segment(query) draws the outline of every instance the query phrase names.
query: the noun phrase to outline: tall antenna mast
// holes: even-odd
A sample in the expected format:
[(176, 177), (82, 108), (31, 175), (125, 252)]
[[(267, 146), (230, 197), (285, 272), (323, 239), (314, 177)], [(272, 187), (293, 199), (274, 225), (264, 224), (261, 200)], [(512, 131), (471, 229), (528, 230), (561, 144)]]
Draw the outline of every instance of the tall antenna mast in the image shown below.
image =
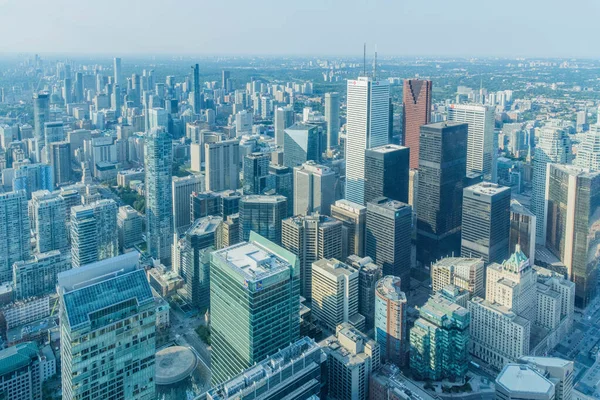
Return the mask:
[(366, 41), (364, 44), (363, 61), (363, 76), (366, 76)]

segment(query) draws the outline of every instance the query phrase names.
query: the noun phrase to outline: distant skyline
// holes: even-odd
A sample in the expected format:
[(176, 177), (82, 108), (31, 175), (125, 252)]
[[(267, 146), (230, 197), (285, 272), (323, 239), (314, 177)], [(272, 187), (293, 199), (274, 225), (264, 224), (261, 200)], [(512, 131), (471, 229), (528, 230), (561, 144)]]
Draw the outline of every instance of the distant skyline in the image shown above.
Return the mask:
[(600, 4), (597, 0), (547, 1), (508, 0), (492, 2), (477, 0), (386, 1), (382, 0), (305, 0), (301, 2), (232, 0), (227, 1), (179, 0), (165, 3), (161, 0), (105, 0), (100, 2), (65, 0), (0, 0), (3, 19), (0, 28), (0, 53), (51, 53), (124, 55), (133, 54), (156, 55), (167, 54), (220, 55), (350, 55), (362, 53), (362, 42), (368, 42), (370, 53), (376, 47), (382, 56), (436, 56), (563, 57), (600, 58), (597, 42), (597, 16), (600, 11)]

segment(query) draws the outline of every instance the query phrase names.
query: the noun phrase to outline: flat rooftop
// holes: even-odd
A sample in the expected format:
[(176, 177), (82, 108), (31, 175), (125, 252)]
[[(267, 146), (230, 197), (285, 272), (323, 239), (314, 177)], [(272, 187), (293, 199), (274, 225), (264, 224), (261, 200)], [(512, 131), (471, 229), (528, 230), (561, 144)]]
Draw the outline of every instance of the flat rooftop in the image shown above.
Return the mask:
[(199, 235), (216, 232), (215, 231), (223, 221), (221, 217), (213, 216), (209, 216), (198, 219), (193, 224), (186, 233), (193, 235)]
[(384, 154), (389, 153), (400, 150), (408, 149), (408, 147), (392, 144), (388, 144), (386, 145), (380, 146), (369, 149), (368, 150), (372, 152), (382, 153)]
[(498, 194), (506, 192), (510, 193), (511, 190), (510, 187), (503, 186), (493, 183), (485, 182), (481, 182), (466, 188), (465, 187), (465, 192), (469, 192), (475, 195), (484, 196), (494, 196)]
[(501, 386), (506, 390), (513, 392), (513, 396), (518, 393), (527, 394), (539, 394), (543, 395), (554, 391), (554, 386), (555, 385), (534, 369), (529, 366), (520, 364), (507, 364), (498, 376), (496, 380), (496, 384)]

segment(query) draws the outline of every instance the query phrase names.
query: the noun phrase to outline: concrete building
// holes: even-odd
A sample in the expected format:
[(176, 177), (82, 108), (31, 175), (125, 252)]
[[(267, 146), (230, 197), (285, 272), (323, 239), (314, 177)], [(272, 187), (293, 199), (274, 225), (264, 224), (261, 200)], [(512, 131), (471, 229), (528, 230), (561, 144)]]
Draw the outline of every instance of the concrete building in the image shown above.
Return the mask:
[(26, 192), (21, 190), (0, 194), (0, 281), (4, 282), (12, 280), (12, 265), (18, 261), (30, 259), (30, 221), (27, 208), (27, 203)]
[(451, 257), (447, 257), (436, 262), (431, 265), (431, 277), (433, 293), (437, 293), (449, 285), (454, 285), (468, 291), (471, 297), (485, 297), (485, 281), (484, 277), (485, 273), (484, 262), (480, 259)]
[(119, 244), (119, 248), (122, 253), (124, 249), (126, 249), (133, 247), (133, 245), (142, 241), (143, 225), (142, 216), (134, 209), (130, 206), (119, 207), (117, 218), (117, 225)]
[(205, 162), (206, 190), (213, 191), (234, 190), (238, 189), (239, 185), (240, 162), (241, 160), (240, 156), (239, 141), (234, 139), (211, 143), (205, 143), (204, 147), (206, 164)]
[(555, 387), (553, 383), (546, 378), (534, 368), (530, 366), (521, 364), (506, 364), (496, 379), (496, 399), (501, 400), (515, 400), (519, 399), (540, 400), (555, 400)]
[(365, 203), (370, 202), (379, 197), (385, 197), (405, 203), (408, 203), (409, 181), (409, 148), (391, 144), (365, 150)]
[(298, 122), (284, 130), (284, 166), (292, 168), (303, 164), (308, 161), (320, 162), (322, 150), (321, 145), (321, 131), (319, 127), (315, 125)]
[(516, 245), (518, 245), (525, 255), (527, 257), (531, 259), (535, 257), (536, 233), (536, 217), (531, 211), (516, 200), (512, 199), (510, 206), (510, 223), (509, 246), (509, 254), (516, 252)]
[(340, 125), (339, 112), (340, 106), (339, 93), (335, 92), (328, 93), (325, 93), (325, 104), (324, 117), (327, 123), (326, 127), (327, 135), (327, 149), (337, 148), (339, 144), (339, 133)]
[[(420, 130), (421, 126), (429, 124), (431, 120), (432, 81), (428, 80), (412, 79), (404, 80), (403, 99), (403, 145), (410, 148), (410, 168), (414, 169), (419, 168), (419, 156), (420, 150), (419, 146)], [(404, 201), (401, 198), (396, 200)]]
[(230, 215), (225, 218), (227, 219), (223, 221), (222, 230), (222, 246), (225, 247), (233, 246), (241, 241), (240, 237), (239, 218), (239, 214), (235, 213), (237, 214)]
[(13, 277), (12, 281), (14, 288), (14, 294), (15, 300), (21, 300), (33, 297), (46, 296), (56, 291), (57, 275), (61, 272), (71, 269), (71, 254), (67, 252), (61, 252), (57, 250), (53, 250), (48, 252), (35, 254), (32, 259), (25, 261), (19, 261), (13, 264)]
[(528, 356), (520, 359), (519, 362), (534, 368), (547, 379), (554, 384), (555, 392), (555, 400), (569, 400), (573, 398), (574, 365), (574, 361), (565, 360), (553, 357), (532, 357)]
[(408, 339), (406, 312), (407, 310), (407, 299), (405, 294), (401, 289), (401, 282), (400, 278), (388, 275), (381, 279), (377, 284), (375, 292), (375, 339), (380, 346), (382, 358), (397, 365), (402, 366), (406, 364), (406, 356), (408, 349)]
[(366, 213), (367, 209), (363, 206), (343, 199), (335, 202), (331, 207), (331, 216), (343, 223), (342, 230), (342, 259), (345, 259), (351, 255), (356, 255), (363, 258), (365, 254), (365, 241)]
[[(68, 400), (84, 398), (88, 392), (105, 398), (150, 399), (155, 398), (155, 370), (154, 361), (156, 349), (155, 342), (155, 305), (151, 289), (143, 270), (137, 268), (139, 254), (129, 253), (117, 257), (61, 273), (58, 278), (58, 292), (60, 299), (61, 368), (63, 399)], [(88, 355), (82, 358), (79, 354)]]
[(48, 346), (41, 348), (34, 342), (25, 342), (0, 350), (0, 391), (6, 399), (17, 400), (43, 400), (43, 383), (56, 373), (56, 360), (51, 348)]
[(382, 266), (376, 265), (370, 257), (366, 257), (362, 258), (355, 255), (352, 255), (346, 258), (346, 263), (359, 271), (359, 294), (358, 298), (359, 304), (359, 313), (365, 317), (365, 332), (369, 334), (374, 327), (375, 315), (375, 292), (377, 284), (382, 276)]
[(74, 267), (79, 267), (102, 260), (118, 256), (117, 206), (114, 200), (105, 200), (97, 201), (89, 205), (76, 206), (71, 208), (70, 230), (72, 263)]
[(278, 146), (284, 146), (285, 140), (285, 130), (294, 124), (295, 115), (292, 107), (287, 106), (285, 107), (280, 107), (275, 110), (274, 117), (275, 141)]
[(253, 122), (253, 115), (245, 110), (237, 112), (235, 116), (236, 130), (236, 137), (240, 137), (244, 135), (248, 135), (252, 134)]
[(330, 215), (331, 206), (335, 200), (335, 188), (337, 180), (335, 172), (328, 167), (310, 161), (294, 168), (294, 178), (293, 182), (294, 186), (293, 192), (294, 196), (293, 204), (294, 208), (294, 215), (307, 215), (314, 212)]
[(68, 247), (68, 235), (66, 223), (67, 219), (66, 210), (66, 205), (64, 199), (60, 197), (58, 192), (52, 193), (46, 190), (33, 192), (29, 206), (31, 223), (36, 239), (36, 253), (45, 253), (54, 250), (66, 250)]
[(48, 145), (48, 163), (52, 166), (54, 175), (54, 183), (58, 186), (62, 186), (71, 182), (71, 174), (72, 168), (70, 144), (64, 140), (59, 142), (54, 142)]
[(297, 340), (299, 336), (300, 321), (299, 312), (299, 270), (296, 256), (259, 235), (252, 233), (248, 241), (212, 253), (210, 271), (211, 337), (212, 343), (211, 366), (213, 384), (219, 384), (224, 382)]
[(194, 222), (190, 220), (191, 203), (190, 198), (191, 194), (195, 192), (199, 193), (205, 191), (205, 180), (203, 175), (198, 174), (194, 174), (183, 177), (172, 177), (173, 227), (173, 232), (184, 231)]
[(243, 196), (239, 204), (239, 218), (240, 240), (247, 241), (252, 231), (278, 244), (281, 243), (281, 224), (283, 219), (287, 217), (287, 201), (285, 197), (277, 195), (271, 196), (261, 195)]

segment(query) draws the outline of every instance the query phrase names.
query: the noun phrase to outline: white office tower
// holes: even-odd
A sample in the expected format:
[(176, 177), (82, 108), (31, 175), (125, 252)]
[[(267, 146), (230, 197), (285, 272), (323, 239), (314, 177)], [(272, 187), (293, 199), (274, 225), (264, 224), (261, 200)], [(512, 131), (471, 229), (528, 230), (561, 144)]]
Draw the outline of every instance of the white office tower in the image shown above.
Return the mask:
[(253, 122), (253, 115), (245, 110), (242, 110), (236, 114), (235, 118), (236, 128), (236, 137), (240, 137), (243, 135), (248, 135), (252, 134)]
[(448, 110), (448, 120), (464, 123), (468, 123), (467, 156), (467, 165), (466, 172), (481, 173), (485, 181), (496, 182), (496, 155), (494, 152), (494, 108), (485, 105), (473, 104), (452, 104)]
[(241, 160), (239, 140), (234, 139), (213, 143), (205, 143), (205, 164), (206, 190), (211, 191), (236, 190), (239, 186), (240, 160)]
[(318, 260), (312, 264), (312, 312), (322, 326), (332, 331), (340, 324), (347, 322), (359, 330), (363, 330), (365, 326), (365, 317), (358, 313), (359, 306), (358, 302), (359, 296), (359, 271), (353, 267), (341, 262), (336, 258)]
[(0, 194), (0, 283), (12, 280), (12, 267), (15, 262), (23, 260), (28, 260), (30, 256), (30, 222), (27, 207), (26, 191), (19, 190)]
[(454, 285), (469, 292), (471, 297), (483, 297), (485, 294), (484, 274), (485, 275), (484, 263), (482, 259), (473, 258), (446, 257), (432, 264), (431, 269), (431, 276), (433, 293), (439, 292), (449, 285)]
[(295, 115), (292, 107), (287, 106), (278, 108), (275, 111), (274, 119), (275, 139), (277, 146), (284, 146), (284, 130), (294, 124)]
[(161, 127), (166, 129), (168, 126), (168, 112), (164, 108), (160, 108), (156, 107), (158, 108), (153, 108), (148, 110), (149, 116), (148, 115), (149, 125), (149, 130), (157, 129)]
[(169, 266), (171, 262), (171, 250), (173, 223), (172, 218), (173, 209), (172, 198), (172, 138), (163, 127), (154, 130), (147, 136), (145, 144), (145, 177), (147, 246), (149, 254), (155, 259)]
[(294, 195), (294, 215), (307, 215), (314, 212), (330, 215), (331, 206), (335, 201), (335, 187), (337, 179), (335, 173), (329, 167), (317, 164), (312, 161), (308, 161), (302, 165), (294, 168), (294, 187), (293, 191)]
[(117, 85), (122, 85), (123, 83), (121, 63), (121, 58), (119, 58), (115, 57), (113, 61), (113, 68), (114, 84)]
[(70, 230), (71, 242), (71, 251), (73, 267), (79, 267), (102, 260), (118, 256), (117, 205), (114, 200), (103, 199), (87, 205), (75, 206), (71, 208)]
[(370, 77), (360, 77), (356, 80), (348, 80), (347, 85), (347, 112), (346, 135), (346, 199), (364, 206), (365, 168), (365, 150), (388, 144), (389, 130), (389, 81), (375, 81)]
[(138, 269), (138, 252), (131, 252), (109, 260), (101, 261), (84, 267), (62, 272), (58, 277), (57, 291), (60, 298), (60, 337), (62, 398), (66, 400), (79, 400), (87, 398), (111, 399), (150, 400), (155, 398), (156, 307), (149, 283), (143, 269)]
[(526, 364), (506, 364), (496, 379), (496, 400), (555, 400), (555, 385), (534, 368)]
[(571, 142), (566, 131), (556, 127), (545, 127), (540, 130), (539, 135), (538, 142), (535, 148), (535, 153), (533, 163), (533, 168), (531, 210), (536, 217), (536, 239), (538, 244), (544, 245), (546, 240), (546, 224), (545, 201), (547, 163), (569, 164), (571, 156)]
[(173, 208), (173, 216), (174, 232), (183, 231), (187, 229), (192, 223), (190, 215), (191, 203), (191, 194), (195, 192), (197, 193), (204, 192), (205, 186), (204, 176), (199, 174), (196, 174), (183, 177), (172, 177), (172, 184)]
[(339, 100), (339, 93), (334, 92), (332, 93), (325, 93), (325, 114), (324, 116), (327, 123), (327, 149), (331, 149), (338, 146), (340, 125), (339, 114), (340, 103)]
[(531, 357), (527, 356), (522, 358), (519, 362), (524, 363), (536, 370), (555, 385), (555, 400), (571, 400), (573, 395), (574, 363), (575, 362), (554, 357)]
[(68, 236), (66, 222), (66, 205), (64, 199), (59, 194), (59, 192), (52, 193), (46, 190), (38, 191), (32, 193), (32, 198), (29, 204), (31, 223), (36, 239), (36, 253), (43, 253), (55, 250), (62, 250), (68, 248)]
[(590, 125), (590, 131), (584, 135), (582, 140), (577, 148), (577, 154), (574, 161), (574, 165), (584, 168), (590, 169), (590, 171), (596, 171), (600, 170), (600, 124)]
[(53, 122), (46, 122), (44, 125), (44, 136), (45, 140), (44, 145), (44, 162), (51, 163), (51, 143), (62, 142), (66, 139), (65, 135), (63, 122), (59, 121), (55, 121)]

